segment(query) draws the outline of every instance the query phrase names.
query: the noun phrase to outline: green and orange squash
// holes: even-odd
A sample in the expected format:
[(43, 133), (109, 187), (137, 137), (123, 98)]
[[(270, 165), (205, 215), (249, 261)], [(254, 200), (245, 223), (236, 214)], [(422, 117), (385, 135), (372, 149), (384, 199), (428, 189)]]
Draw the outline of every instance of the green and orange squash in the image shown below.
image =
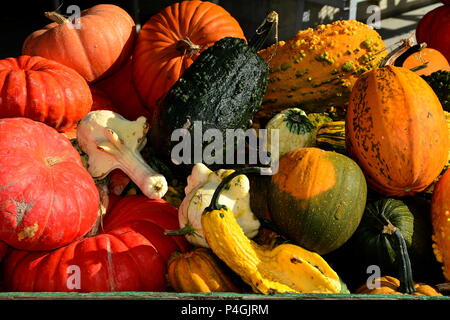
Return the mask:
[(280, 159), (278, 172), (270, 177), (258, 177), (251, 180), (250, 196), (252, 209), (259, 218), (273, 227), (278, 232), (308, 250), (314, 251), (322, 255), (337, 249), (341, 246), (352, 236), (359, 224), (365, 208), (367, 193), (367, 186), (363, 173), (356, 163), (349, 158), (341, 154), (316, 148), (300, 148), (287, 154)]

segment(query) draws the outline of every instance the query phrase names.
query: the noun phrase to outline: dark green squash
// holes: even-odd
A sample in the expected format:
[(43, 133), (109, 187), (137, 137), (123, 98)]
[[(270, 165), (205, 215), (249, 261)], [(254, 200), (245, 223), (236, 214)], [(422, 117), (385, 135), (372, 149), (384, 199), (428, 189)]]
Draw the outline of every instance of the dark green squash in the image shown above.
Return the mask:
[[(184, 73), (182, 78), (173, 86), (160, 103), (159, 114), (154, 116), (151, 133), (151, 142), (157, 153), (169, 160), (174, 146), (181, 140), (171, 141), (171, 136), (175, 129), (186, 128), (191, 136), (191, 155), (186, 157), (187, 161), (191, 164), (203, 160), (195, 157), (194, 150), (199, 150), (199, 143), (194, 143), (194, 131), (203, 134), (209, 129), (218, 129), (223, 135), (225, 141), (225, 129), (246, 129), (251, 126), (253, 117), (260, 107), (267, 87), (269, 70), (267, 64), (257, 53), (275, 22), (268, 17), (265, 22), (248, 44), (242, 39), (228, 37), (218, 41), (211, 47), (205, 50)], [(204, 141), (202, 151), (210, 142)], [(196, 123), (202, 125), (195, 128)]]
[(251, 179), (250, 196), (252, 211), (264, 222), (268, 222), (267, 227), (273, 225), (276, 231), (306, 249), (322, 255), (333, 251), (340, 247), (353, 235), (359, 224), (365, 208), (367, 193), (367, 186), (363, 173), (357, 164), (349, 158), (338, 153), (326, 151), (316, 148), (300, 148), (281, 157), (278, 172), (269, 178), (263, 177)]
[(405, 198), (404, 201), (390, 198), (386, 198), (372, 202), (367, 205), (362, 219), (358, 228), (349, 242), (352, 248), (353, 253), (358, 255), (362, 263), (366, 265), (378, 265), (384, 274), (396, 275), (400, 257), (393, 242), (393, 234), (396, 229), (401, 232), (408, 250), (411, 262), (414, 267), (414, 277), (426, 281), (433, 280), (433, 274), (440, 271), (432, 256), (431, 227), (430, 223), (425, 215), (429, 212), (429, 207), (425, 200), (417, 198)]
[(316, 137), (316, 144), (318, 148), (329, 151), (334, 151), (342, 154), (346, 154), (345, 135), (345, 121), (331, 121), (333, 122), (328, 122), (319, 127)]

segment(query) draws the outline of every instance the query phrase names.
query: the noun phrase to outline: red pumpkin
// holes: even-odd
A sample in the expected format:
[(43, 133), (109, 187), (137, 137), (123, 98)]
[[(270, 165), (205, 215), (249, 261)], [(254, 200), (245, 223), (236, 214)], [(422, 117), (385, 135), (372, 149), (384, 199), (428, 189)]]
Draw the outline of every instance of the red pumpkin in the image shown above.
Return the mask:
[(55, 130), (42, 123), (23, 118), (0, 119), (0, 240), (17, 249), (32, 250), (48, 250), (58, 248), (82, 237), (92, 228), (98, 216), (99, 200), (99, 193), (92, 178), (83, 165), (79, 154), (69, 141)]
[(134, 65), (133, 70), (134, 82), (142, 100), (151, 111), (155, 109), (158, 101), (173, 85), (182, 75), (184, 71), (189, 67), (202, 51), (224, 37), (233, 37), (246, 39), (238, 22), (223, 8), (210, 2), (193, 0), (195, 1), (184, 1), (171, 5), (149, 19), (143, 26), (139, 33), (134, 53)]
[[(91, 111), (102, 110), (112, 110), (110, 111), (118, 112), (117, 108), (113, 105), (109, 98), (104, 91), (95, 87), (91, 86), (90, 89), (92, 96), (92, 100), (93, 100), (92, 104)], [(59, 131), (67, 138), (70, 139), (76, 139), (77, 124), (76, 124), (70, 128), (64, 129)]]
[(79, 27), (61, 15), (54, 12), (47, 15), (53, 22), (29, 35), (24, 42), (22, 52), (26, 55), (36, 55), (51, 59), (71, 67), (82, 75), (89, 83), (116, 71), (130, 56), (133, 48), (135, 36), (135, 25), (133, 20), (126, 11), (117, 6), (109, 4), (101, 4), (83, 11), (79, 20)]
[(150, 120), (151, 119), (151, 115), (139, 98), (137, 91), (133, 83), (132, 72), (132, 58), (130, 58), (126, 64), (117, 72), (110, 76), (96, 83), (94, 87), (100, 89), (106, 93), (116, 107), (118, 113), (129, 120), (135, 121), (138, 117), (143, 116)]
[(416, 29), (416, 37), (418, 42), (421, 43), (425, 42), (428, 47), (436, 49), (444, 55), (449, 62), (450, 60), (450, 5), (445, 5), (436, 8), (425, 15), (419, 22)]
[(17, 58), (8, 58), (0, 61), (0, 118), (23, 117), (42, 122), (56, 129), (70, 128), (79, 120), (90, 111), (92, 104), (92, 97), (86, 81), (75, 71), (59, 63), (40, 57), (21, 56)]
[(7, 253), (9, 249), (9, 248), (5, 243), (0, 241), (0, 262), (1, 262), (3, 258), (4, 258)]
[[(67, 246), (52, 252), (32, 253), (21, 251), (13, 251), (5, 261), (4, 274), (5, 286), (7, 290), (28, 292), (33, 291), (72, 291), (87, 292), (110, 291), (162, 291), (167, 290), (165, 278), (166, 268), (166, 263), (173, 252), (178, 251), (184, 252), (189, 249), (187, 243), (183, 237), (173, 237), (164, 235), (164, 230), (178, 228), (177, 209), (162, 200), (151, 200), (143, 196), (130, 196), (120, 199), (107, 214), (103, 224), (103, 231), (98, 235), (75, 242)], [(73, 270), (79, 270), (79, 286), (71, 286), (73, 274)]]

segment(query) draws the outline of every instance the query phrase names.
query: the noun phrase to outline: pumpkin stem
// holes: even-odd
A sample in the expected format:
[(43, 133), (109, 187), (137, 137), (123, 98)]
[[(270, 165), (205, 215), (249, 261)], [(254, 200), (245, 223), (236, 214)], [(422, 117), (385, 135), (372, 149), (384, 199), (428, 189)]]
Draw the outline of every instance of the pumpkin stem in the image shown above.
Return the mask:
[[(380, 63), (380, 67), (383, 67), (387, 65), (393, 65), (398, 66), (399, 61), (398, 63), (397, 61), (402, 55), (407, 53), (408, 51), (414, 47), (415, 47), (415, 40), (413, 36), (411, 36), (408, 38), (400, 40), (400, 45), (389, 53)], [(412, 53), (408, 53), (403, 59), (403, 60), (400, 65), (403, 64), (404, 60)]]
[(261, 49), (266, 41), (267, 37), (275, 24), (275, 43), (278, 44), (278, 15), (276, 11), (271, 11), (266, 17), (260, 26), (256, 30), (254, 35), (250, 40), (248, 45), (253, 48), (257, 51)]
[(188, 222), (184, 227), (177, 230), (165, 230), (164, 233), (165, 235), (174, 236), (194, 235), (200, 236), (195, 232), (195, 230), (190, 222)]
[(44, 15), (48, 18), (54, 22), (58, 23), (59, 24), (63, 24), (69, 22), (69, 19), (64, 16), (63, 15), (53, 11), (51, 12), (45, 12)]
[(198, 53), (202, 48), (200, 45), (195, 44), (191, 41), (189, 37), (186, 36), (186, 38), (178, 41), (176, 45), (176, 49), (181, 52), (183, 56), (188, 54), (190, 58), (191, 57)]
[(400, 230), (396, 228), (392, 235), (396, 249), (396, 254), (399, 261), (399, 282), (400, 280), (399, 292), (403, 293), (410, 294), (416, 291), (414, 287), (412, 272), (411, 264), (407, 248), (406, 243), (402, 234)]
[(230, 183), (233, 178), (241, 174), (256, 173), (260, 174), (263, 168), (259, 167), (245, 167), (247, 168), (243, 168), (235, 170), (235, 171), (224, 178), (215, 190), (210, 205), (206, 208), (205, 208), (204, 212), (209, 212), (215, 210), (219, 210), (225, 206), (218, 204), (218, 199), (223, 189)]

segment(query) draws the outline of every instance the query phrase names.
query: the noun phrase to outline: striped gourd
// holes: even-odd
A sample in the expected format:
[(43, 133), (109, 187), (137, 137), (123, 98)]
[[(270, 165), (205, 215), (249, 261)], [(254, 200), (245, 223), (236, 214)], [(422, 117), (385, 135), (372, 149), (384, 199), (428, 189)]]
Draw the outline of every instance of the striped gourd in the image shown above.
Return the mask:
[(318, 130), (316, 138), (316, 145), (320, 148), (329, 151), (334, 151), (342, 154), (346, 154), (345, 141), (345, 121), (334, 121), (323, 124)]

